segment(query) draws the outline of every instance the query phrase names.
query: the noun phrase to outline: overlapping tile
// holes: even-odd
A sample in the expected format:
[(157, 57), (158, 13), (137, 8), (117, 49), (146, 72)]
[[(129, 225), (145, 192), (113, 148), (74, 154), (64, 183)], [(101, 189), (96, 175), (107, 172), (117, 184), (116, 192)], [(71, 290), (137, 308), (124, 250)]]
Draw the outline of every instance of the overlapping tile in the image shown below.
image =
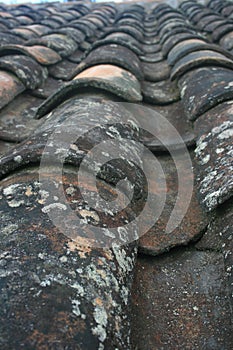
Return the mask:
[(232, 99), (233, 90), (232, 92), (232, 85), (233, 71), (229, 69), (218, 67), (206, 67), (196, 69), (186, 74), (179, 80), (179, 84), (181, 92), (182, 101), (184, 105), (187, 115), (190, 120), (194, 120), (203, 113), (212, 108), (221, 102), (223, 102)]

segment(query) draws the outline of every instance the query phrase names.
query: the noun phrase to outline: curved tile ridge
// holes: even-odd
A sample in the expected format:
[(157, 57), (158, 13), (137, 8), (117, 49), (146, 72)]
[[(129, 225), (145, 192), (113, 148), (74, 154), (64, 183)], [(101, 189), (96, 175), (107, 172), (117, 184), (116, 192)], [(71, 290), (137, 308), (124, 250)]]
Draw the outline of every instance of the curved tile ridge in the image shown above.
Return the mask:
[(79, 73), (80, 73), (87, 68), (94, 66), (98, 64), (112, 64), (123, 68), (130, 71), (133, 74), (141, 81), (143, 79), (143, 75), (140, 61), (138, 57), (134, 52), (127, 48), (123, 46), (114, 44), (107, 45), (101, 46), (97, 48), (90, 52), (86, 58), (78, 65), (76, 71), (74, 71), (74, 76)]
[(37, 110), (36, 117), (41, 118), (68, 99), (73, 96), (77, 96), (81, 95), (84, 89), (93, 87), (93, 88), (111, 93), (116, 96), (130, 102), (138, 102), (142, 100), (139, 81), (137, 79), (134, 75), (126, 70), (116, 66), (108, 64), (104, 65), (96, 65), (83, 71), (75, 77), (72, 81), (68, 82), (45, 100)]
[[(1, 178), (15, 170), (29, 165), (38, 164), (43, 154), (45, 145), (47, 147), (47, 151), (58, 160), (63, 157), (63, 136), (67, 135), (69, 139), (73, 136), (75, 141), (73, 146), (68, 145), (67, 156), (64, 160), (65, 164), (70, 164), (78, 168), (83, 159), (90, 150), (102, 140), (115, 140), (119, 143), (123, 138), (135, 141), (139, 139), (138, 130), (138, 124), (132, 114), (127, 111), (122, 104), (104, 100), (96, 100), (92, 98), (83, 98), (73, 97), (66, 101), (54, 110), (44, 119), (39, 127), (33, 132), (31, 136), (12, 151), (2, 157), (0, 161), (0, 166)], [(97, 176), (109, 183), (113, 183), (123, 176), (130, 176), (134, 178), (134, 186), (135, 192), (140, 198), (142, 191), (142, 181), (144, 181), (143, 175), (139, 170), (136, 175), (132, 175), (132, 165), (128, 165), (128, 160), (125, 161), (126, 165), (116, 159), (113, 166), (111, 162), (107, 163), (97, 172)], [(56, 137), (56, 130), (66, 122), (66, 127), (65, 132), (60, 141), (48, 142), (52, 138)], [(134, 149), (130, 150), (130, 155), (134, 157), (136, 164), (141, 164), (141, 151), (137, 148), (139, 147), (136, 143)], [(91, 170), (98, 168), (98, 161), (93, 162), (89, 157), (85, 166)], [(124, 148), (124, 141), (118, 148), (118, 153), (123, 155), (120, 157), (123, 158), (128, 148)]]
[(134, 102), (138, 102), (142, 100), (142, 96), (140, 90), (140, 84), (136, 77), (133, 74), (126, 70), (116, 66), (108, 64), (104, 65), (100, 65), (94, 66), (83, 71), (72, 79), (78, 82), (76, 83), (86, 83), (87, 86), (91, 86), (98, 87), (105, 90), (105, 89), (128, 101)]

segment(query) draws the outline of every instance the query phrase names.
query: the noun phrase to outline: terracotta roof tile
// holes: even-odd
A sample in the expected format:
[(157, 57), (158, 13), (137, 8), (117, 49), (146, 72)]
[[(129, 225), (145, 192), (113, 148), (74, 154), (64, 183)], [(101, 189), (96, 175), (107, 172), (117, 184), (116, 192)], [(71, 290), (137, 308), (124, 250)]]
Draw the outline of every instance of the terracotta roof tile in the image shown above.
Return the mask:
[[(114, 3), (94, 4), (86, 1), (12, 6), (0, 5), (0, 139), (1, 209), (0, 300), (4, 306), (1, 310), (0, 348), (22, 349), (26, 348), (119, 349), (231, 349), (231, 342), (232, 246), (231, 241), (233, 185), (232, 178), (233, 68), (232, 23), (233, 9), (231, 1), (212, 0), (206, 5), (197, 1), (187, 0), (175, 8), (164, 2)], [(116, 142), (113, 159), (109, 159), (112, 145), (103, 149), (109, 141)], [(166, 229), (172, 218), (177, 225), (171, 232)], [(61, 179), (55, 159), (62, 163)], [(116, 201), (123, 210), (112, 211)], [(104, 209), (98, 207), (104, 200)], [(94, 183), (91, 176), (95, 169)], [(64, 203), (61, 194), (65, 192)]]

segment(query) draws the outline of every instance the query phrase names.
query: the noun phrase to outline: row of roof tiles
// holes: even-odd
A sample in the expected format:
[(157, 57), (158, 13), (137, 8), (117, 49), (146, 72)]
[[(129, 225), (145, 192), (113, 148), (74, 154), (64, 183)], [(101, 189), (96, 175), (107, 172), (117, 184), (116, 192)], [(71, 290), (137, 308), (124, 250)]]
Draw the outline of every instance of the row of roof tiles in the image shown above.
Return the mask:
[[(67, 280), (59, 257), (64, 255), (67, 262), (67, 269), (72, 270), (75, 263), (75, 253), (70, 253), (72, 244), (60, 236), (54, 246), (54, 229), (46, 222), (45, 213), (41, 214), (41, 199), (37, 198), (37, 170), (26, 170), (27, 165), (38, 166), (45, 146), (50, 136), (62, 120), (69, 120), (72, 115), (77, 115), (80, 130), (95, 125), (96, 115), (105, 123), (123, 118), (125, 111), (116, 109), (113, 101), (126, 101), (151, 106), (171, 120), (181, 134), (188, 147), (193, 147), (196, 138), (197, 142), (194, 163), (197, 182), (189, 209), (182, 224), (170, 235), (165, 234), (165, 228), (173, 208), (178, 190), (171, 157), (161, 155), (167, 149), (156, 138), (144, 133), (138, 135), (136, 130), (118, 130), (121, 137), (140, 139), (147, 147), (160, 156), (169, 186), (167, 192), (168, 198), (164, 212), (159, 221), (140, 239), (139, 247), (144, 253), (155, 255), (197, 239), (211, 220), (211, 224), (222, 222), (218, 215), (224, 202), (228, 207), (227, 222), (231, 222), (232, 214), (231, 198), (232, 194), (232, 83), (233, 77), (231, 48), (221, 40), (231, 33), (230, 5), (226, 2), (220, 6), (218, 1), (211, 1), (207, 8), (193, 1), (184, 1), (177, 10), (165, 4), (152, 7), (148, 13), (142, 5), (125, 6), (122, 12), (112, 5), (107, 4), (94, 8), (81, 5), (71, 5), (66, 12), (58, 5), (38, 7), (31, 13), (25, 6), (7, 11), (6, 7), (2, 16), (8, 24), (2, 22), (2, 37), (6, 38), (0, 50), (0, 71), (1, 108), (1, 139), (5, 142), (21, 142), (18, 146), (3, 155), (0, 161), (3, 192), (2, 210), (8, 223), (7, 215), (13, 215), (18, 226), (30, 227), (24, 212), (26, 207), (33, 217), (38, 217), (39, 222), (29, 229), (31, 239), (30, 244), (34, 246), (39, 227), (46, 227), (45, 249), (46, 253), (45, 264), (37, 273), (41, 284), (60, 283), (73, 301), (73, 309), (81, 317), (80, 332), (76, 333), (82, 348), (130, 348), (128, 314), (126, 309), (136, 255), (136, 243), (118, 250), (106, 250), (102, 260), (96, 264), (97, 251), (78, 246), (80, 262), (86, 272), (77, 273), (81, 287), (88, 291), (89, 299), (80, 300), (80, 294), (75, 300), (71, 291), (76, 275)], [(38, 303), (35, 314), (30, 316), (36, 325), (32, 334), (28, 323), (24, 323), (24, 332), (17, 336), (23, 346), (34, 344), (42, 348), (49, 342), (54, 345), (53, 330), (48, 324), (49, 339), (45, 337), (44, 332), (37, 326), (45, 321)], [(79, 165), (86, 152), (107, 135), (116, 138), (116, 133), (100, 129), (74, 144), (67, 159), (67, 165)], [(127, 174), (132, 181), (132, 169), (120, 164), (108, 166), (100, 173), (100, 184), (110, 196), (112, 183)], [(140, 173), (134, 180), (136, 195), (133, 211), (138, 212), (144, 200), (142, 191), (143, 177)], [(18, 245), (28, 259), (32, 256), (37, 257), (41, 250), (41, 246), (25, 248), (25, 229), (21, 229), (22, 239)], [(28, 294), (28, 284), (21, 285), (21, 278), (16, 278), (11, 285), (20, 289), (21, 303), (34, 304)], [(81, 216), (90, 211), (78, 196), (70, 199), (72, 205), (82, 210)], [(230, 268), (232, 261), (231, 249), (227, 243), (223, 251), (226, 267)], [(75, 322), (71, 317), (70, 305), (67, 300), (67, 310), (63, 310), (67, 324), (72, 330)], [(68, 341), (75, 348), (73, 331), (58, 340), (62, 344)], [(117, 304), (117, 308), (107, 301), (106, 287)], [(114, 288), (104, 282), (103, 274), (116, 282)], [(90, 265), (102, 270), (102, 275), (92, 273), (88, 270)], [(72, 174), (67, 173), (67, 184), (77, 185)], [(140, 126), (140, 120), (143, 116), (143, 109), (137, 120), (132, 119), (132, 125)], [(49, 318), (52, 322), (60, 306), (59, 301)], [(58, 271), (51, 273), (51, 261), (56, 261)], [(198, 247), (209, 247), (208, 237)], [(29, 274), (33, 272), (33, 266), (23, 267)], [(75, 125), (70, 123), (68, 131), (72, 134)], [(11, 238), (9, 234), (4, 245), (9, 246)], [(9, 341), (9, 332), (5, 329), (5, 341)], [(158, 182), (154, 189), (154, 195), (158, 196)], [(95, 284), (98, 276), (99, 288), (97, 295)], [(171, 140), (174, 149), (181, 147)], [(131, 150), (137, 158), (138, 148)], [(103, 223), (107, 225), (109, 218), (102, 218)], [(118, 289), (123, 289), (125, 293), (116, 294)], [(211, 225), (206, 235), (212, 235)], [(28, 187), (34, 196), (27, 195)], [(119, 260), (119, 255), (123, 260), (123, 268)], [(108, 320), (108, 330), (103, 317)], [(60, 275), (59, 282), (53, 275)], [(129, 212), (128, 217), (136, 214)], [(230, 230), (230, 223), (225, 229)], [(105, 100), (106, 109), (102, 106)]]

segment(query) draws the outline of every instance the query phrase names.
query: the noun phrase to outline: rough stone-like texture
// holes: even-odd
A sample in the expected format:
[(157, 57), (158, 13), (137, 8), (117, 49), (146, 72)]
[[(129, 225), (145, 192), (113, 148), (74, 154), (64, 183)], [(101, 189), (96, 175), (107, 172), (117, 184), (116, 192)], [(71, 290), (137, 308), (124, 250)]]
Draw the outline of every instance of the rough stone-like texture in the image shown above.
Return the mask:
[[(0, 204), (1, 218), (1, 234), (0, 275), (1, 289), (0, 298), (2, 306), (0, 312), (0, 343), (1, 349), (80, 349), (130, 349), (129, 305), (130, 291), (136, 255), (136, 243), (120, 246), (114, 243), (111, 249), (98, 249), (90, 245), (95, 234), (95, 226), (108, 224), (115, 219), (108, 213), (108, 208), (106, 204), (106, 213), (99, 213), (86, 205), (79, 193), (80, 188), (77, 181), (76, 170), (64, 170), (63, 177), (63, 184), (54, 176), (51, 183), (53, 187), (50, 194), (40, 190), (37, 171), (24, 171), (5, 180), (1, 184), (1, 200)], [(76, 228), (73, 238), (69, 238), (56, 227), (49, 219), (47, 213), (56, 208), (59, 216), (65, 220), (69, 228), (69, 218), (66, 214), (65, 206), (59, 202), (59, 198), (52, 198), (53, 189), (61, 186), (65, 192), (67, 200), (73, 211), (80, 219), (80, 229)], [(105, 194), (105, 198), (111, 198), (115, 190), (99, 180), (98, 186)], [(117, 225), (124, 224), (125, 220), (130, 220), (130, 210), (118, 218)], [(83, 188), (84, 192), (91, 190), (87, 182)], [(105, 229), (106, 236), (109, 229)], [(136, 227), (134, 232), (136, 237)]]
[(233, 78), (233, 72), (232, 70), (219, 67), (208, 67), (196, 69), (186, 74), (180, 78), (179, 83), (182, 101), (187, 117), (191, 120), (195, 120), (199, 116), (210, 109), (214, 107), (218, 104), (225, 101), (232, 99), (233, 95), (233, 86), (232, 82)]
[(33, 39), (28, 42), (31, 45), (42, 45), (52, 49), (58, 53), (61, 57), (65, 57), (70, 55), (71, 54), (77, 49), (77, 45), (75, 41), (66, 35), (60, 34), (49, 34), (37, 39)]
[(40, 123), (40, 121), (34, 119), (36, 112), (37, 107), (41, 104), (43, 100), (33, 97), (26, 93), (24, 93), (15, 98), (11, 103), (0, 111), (0, 139), (15, 142), (19, 142), (26, 139), (30, 134)]
[(214, 127), (218, 127), (224, 122), (232, 121), (233, 123), (233, 101), (226, 101), (228, 102), (221, 103), (200, 116), (195, 122), (194, 124), (194, 128), (196, 136), (199, 138), (204, 134), (208, 134), (212, 129)]
[(101, 178), (115, 185), (121, 180), (127, 178), (134, 187), (134, 194), (138, 199), (144, 195), (144, 175), (141, 169), (142, 162), (141, 157), (142, 152), (137, 143), (139, 135), (138, 126), (136, 120), (131, 113), (126, 110), (123, 105), (104, 100), (80, 99), (76, 97), (66, 101), (50, 113), (46, 118), (42, 119), (40, 125), (29, 138), (13, 150), (0, 159), (1, 172), (1, 177), (25, 165), (39, 163), (43, 154), (45, 146), (47, 147), (45, 154), (48, 154), (48, 162), (60, 162), (60, 164), (68, 164), (79, 167), (83, 159), (92, 148), (100, 143), (109, 142), (109, 146), (103, 144), (97, 152), (87, 158), (85, 166)]
[(196, 248), (200, 250), (210, 250), (222, 253), (224, 258), (225, 272), (228, 279), (228, 284), (231, 300), (231, 308), (233, 304), (233, 238), (233, 231), (232, 227), (233, 219), (233, 205), (232, 199), (218, 208), (209, 225), (207, 230), (200, 241), (196, 244)]
[(178, 350), (184, 349), (231, 350), (232, 342), (231, 306), (230, 304), (227, 280), (225, 273), (224, 260), (221, 253), (208, 251), (202, 252), (191, 249), (181, 249), (155, 258), (139, 257), (133, 287), (133, 327), (132, 336), (134, 347), (140, 350), (174, 349)]
[(198, 171), (197, 182), (199, 190), (199, 196), (202, 203), (209, 212), (232, 196), (233, 192), (233, 180), (232, 176), (233, 170), (233, 121), (228, 120), (217, 126), (212, 128), (210, 132), (201, 136), (197, 142), (197, 147), (195, 150), (197, 167)]
[(11, 55), (5, 56), (0, 58), (0, 68), (4, 70), (4, 69), (13, 73), (14, 73), (25, 86), (26, 88), (30, 89), (34, 89), (38, 87), (43, 84), (46, 79), (48, 75), (47, 69), (38, 64), (35, 60), (29, 57), (21, 55)]

